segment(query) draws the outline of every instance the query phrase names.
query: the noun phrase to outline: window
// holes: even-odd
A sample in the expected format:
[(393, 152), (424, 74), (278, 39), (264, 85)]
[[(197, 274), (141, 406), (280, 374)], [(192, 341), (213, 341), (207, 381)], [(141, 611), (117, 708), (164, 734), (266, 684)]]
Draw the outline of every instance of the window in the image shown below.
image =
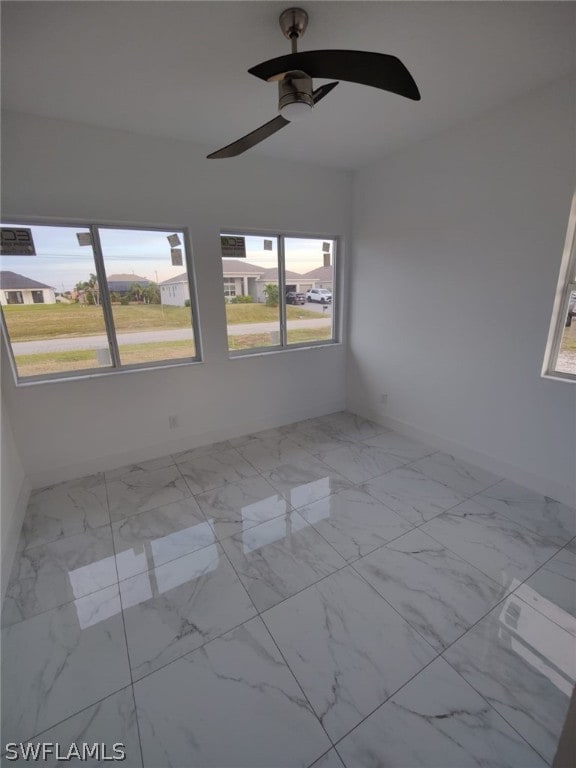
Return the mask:
[(22, 291), (6, 291), (5, 294), (7, 304), (22, 304), (24, 303)]
[[(223, 236), (245, 240), (246, 258), (222, 257), (229, 352), (241, 354), (248, 350), (261, 351), (335, 342), (335, 312), (337, 308), (336, 273), (336, 238), (293, 236), (278, 234), (272, 236), (222, 232)], [(235, 293), (230, 293), (233, 282)]]
[(558, 379), (576, 381), (576, 192), (573, 198), (565, 245), (547, 345), (542, 375)]
[(68, 226), (25, 225), (31, 229), (36, 252), (34, 256), (1, 256), (2, 321), (18, 381), (34, 381), (110, 372), (120, 369), (175, 364), (200, 359), (195, 332), (195, 303), (185, 231), (102, 226), (98, 225)]
[(224, 277), (224, 294), (227, 299), (231, 298), (236, 296), (236, 278)]

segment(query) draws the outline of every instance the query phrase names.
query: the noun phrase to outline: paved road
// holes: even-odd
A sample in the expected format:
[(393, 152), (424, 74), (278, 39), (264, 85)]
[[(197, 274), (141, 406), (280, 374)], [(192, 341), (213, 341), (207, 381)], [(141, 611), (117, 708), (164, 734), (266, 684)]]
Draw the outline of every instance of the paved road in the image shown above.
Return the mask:
[[(107, 348), (107, 338), (104, 334), (96, 336), (88, 336), (48, 339), (13, 343), (12, 347), (15, 355), (31, 354)], [(192, 338), (191, 328), (147, 331), (118, 334), (117, 337), (119, 345), (182, 340), (187, 340)], [(278, 324), (273, 322), (255, 323), (231, 325), (228, 329), (229, 335), (243, 335), (272, 332), (278, 330)], [(322, 328), (329, 327), (331, 323), (331, 317), (323, 317), (316, 319), (292, 320), (288, 323), (291, 329), (300, 328)]]

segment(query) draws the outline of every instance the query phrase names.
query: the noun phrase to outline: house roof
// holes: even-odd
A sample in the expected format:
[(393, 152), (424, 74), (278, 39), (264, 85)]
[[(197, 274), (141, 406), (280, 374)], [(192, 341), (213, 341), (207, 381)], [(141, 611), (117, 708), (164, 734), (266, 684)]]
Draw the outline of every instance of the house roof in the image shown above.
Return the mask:
[(185, 272), (173, 277), (159, 283), (160, 286), (183, 283), (188, 281), (188, 277), (186, 272)]
[(4, 271), (4, 270), (0, 272), (0, 288), (7, 290), (45, 289), (53, 289), (53, 287), (11, 271)]
[[(262, 277), (263, 280), (278, 280), (278, 268), (268, 268), (270, 269), (263, 270)], [(302, 274), (294, 272), (289, 270), (285, 270), (285, 279), (300, 280), (303, 276)]]
[(332, 266), (324, 267), (326, 266), (322, 266), (308, 272), (304, 276), (307, 278), (323, 281), (329, 281), (333, 280), (333, 270)]
[[(237, 259), (229, 259), (223, 258), (222, 260), (224, 277), (239, 276), (260, 276), (266, 272), (265, 268)], [(186, 272), (185, 272), (158, 284), (162, 286), (188, 282), (188, 277)]]
[(107, 275), (107, 282), (149, 282), (148, 278), (136, 275), (132, 273), (130, 274), (118, 273), (120, 274)]
[(222, 258), (222, 263), (224, 276), (239, 275), (260, 275), (267, 271), (263, 267), (246, 262), (242, 260)]

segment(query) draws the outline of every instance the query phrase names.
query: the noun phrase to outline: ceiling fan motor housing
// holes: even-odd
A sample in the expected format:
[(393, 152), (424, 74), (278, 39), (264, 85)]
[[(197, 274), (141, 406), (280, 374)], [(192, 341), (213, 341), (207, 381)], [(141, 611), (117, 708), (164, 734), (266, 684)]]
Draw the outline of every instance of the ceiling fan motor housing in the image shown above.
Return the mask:
[(301, 71), (296, 70), (286, 73), (283, 79), (279, 81), (279, 109), (280, 111), (289, 104), (298, 103), (305, 104), (311, 108), (314, 106), (312, 78)]

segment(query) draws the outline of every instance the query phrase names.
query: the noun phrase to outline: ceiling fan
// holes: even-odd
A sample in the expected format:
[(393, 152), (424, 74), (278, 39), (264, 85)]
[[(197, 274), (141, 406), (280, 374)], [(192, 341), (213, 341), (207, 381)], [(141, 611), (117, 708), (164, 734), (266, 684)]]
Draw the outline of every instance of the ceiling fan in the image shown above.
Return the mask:
[(308, 24), (308, 15), (305, 10), (295, 7), (284, 10), (278, 19), (284, 35), (291, 41), (293, 53), (266, 61), (249, 69), (249, 73), (265, 81), (277, 81), (279, 88), (279, 114), (275, 118), (234, 142), (208, 155), (209, 159), (234, 157), (253, 147), (293, 121), (309, 115), (316, 104), (337, 86), (339, 82), (332, 82), (313, 89), (312, 78), (330, 78), (363, 84), (395, 93), (413, 100), (421, 100), (417, 85), (403, 63), (394, 56), (371, 52), (351, 50), (322, 50), (297, 52), (297, 41), (304, 33)]

